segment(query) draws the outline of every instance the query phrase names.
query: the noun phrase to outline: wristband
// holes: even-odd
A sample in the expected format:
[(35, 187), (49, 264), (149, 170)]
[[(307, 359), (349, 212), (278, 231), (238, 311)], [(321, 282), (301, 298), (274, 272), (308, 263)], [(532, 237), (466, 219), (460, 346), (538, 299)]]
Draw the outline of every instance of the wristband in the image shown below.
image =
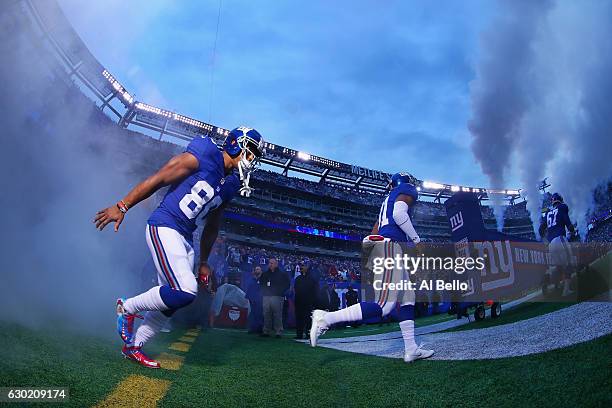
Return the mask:
[(116, 204), (118, 209), (124, 214), (127, 213), (128, 209), (128, 207), (122, 199), (121, 201)]

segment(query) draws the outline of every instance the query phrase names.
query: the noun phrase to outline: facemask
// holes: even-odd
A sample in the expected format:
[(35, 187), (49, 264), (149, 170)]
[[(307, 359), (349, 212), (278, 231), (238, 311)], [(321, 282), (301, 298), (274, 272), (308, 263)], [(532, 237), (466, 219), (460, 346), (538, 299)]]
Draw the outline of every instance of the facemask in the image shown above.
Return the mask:
[[(244, 197), (249, 197), (253, 190), (249, 185), (251, 172), (255, 170), (259, 162), (258, 157), (252, 153), (248, 147), (245, 147), (241, 158), (238, 165), (239, 174), (242, 185), (239, 191), (240, 195)], [(249, 161), (246, 157), (252, 155), (253, 159)]]

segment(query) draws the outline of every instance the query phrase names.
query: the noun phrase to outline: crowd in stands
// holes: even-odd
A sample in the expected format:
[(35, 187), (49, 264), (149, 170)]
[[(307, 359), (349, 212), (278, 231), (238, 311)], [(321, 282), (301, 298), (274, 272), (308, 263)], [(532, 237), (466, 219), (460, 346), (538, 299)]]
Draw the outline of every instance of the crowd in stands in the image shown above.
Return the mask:
[(444, 217), (446, 220), (446, 210), (443, 204), (431, 202), (418, 201), (414, 208), (414, 213), (413, 213), (416, 218), (423, 218)]
[(529, 219), (529, 213), (526, 207), (526, 201), (513, 205), (508, 206), (505, 208), (504, 217), (510, 219), (525, 219), (523, 218)]
[(309, 217), (297, 217), (284, 214), (267, 212), (263, 212), (255, 208), (248, 208), (235, 206), (231, 206), (226, 211), (251, 216), (260, 219), (270, 221), (276, 223), (289, 224), (287, 225), (308, 227), (332, 231), (351, 235), (362, 236), (369, 232), (361, 229), (338, 225), (332, 225), (313, 220)]
[[(277, 223), (282, 223), (294, 226), (308, 227), (350, 235), (359, 239), (370, 233), (370, 228), (359, 228), (336, 225), (332, 225), (315, 221), (310, 218), (306, 217), (289, 216), (276, 213), (263, 212), (255, 209), (234, 206), (228, 208), (227, 212), (247, 215), (260, 220), (264, 220)], [(446, 224), (440, 225), (436, 228), (415, 220), (415, 225), (418, 229), (423, 242), (450, 242), (450, 230)], [(293, 239), (285, 233), (279, 236), (290, 244), (293, 240), (297, 240), (296, 245), (300, 244), (298, 238), (294, 236)], [(278, 234), (270, 235), (266, 238), (279, 238)]]
[(332, 185), (325, 182), (316, 182), (294, 177), (288, 177), (276, 172), (264, 170), (259, 170), (253, 174), (253, 179), (268, 182), (277, 185), (285, 186), (294, 189), (323, 196), (336, 198), (345, 201), (349, 201), (376, 207), (380, 206), (384, 198), (383, 194), (357, 189), (353, 187), (336, 184)]
[(610, 218), (605, 221), (597, 225), (592, 229), (588, 233), (587, 238), (587, 242), (608, 242), (612, 241), (612, 218)]
[[(253, 176), (255, 180), (265, 181), (277, 185), (315, 194), (326, 197), (331, 197), (346, 201), (355, 202), (375, 207), (379, 207), (383, 200), (385, 195), (338, 184), (323, 183), (311, 181), (294, 177), (288, 177), (276, 172), (264, 170), (258, 170)], [(432, 218), (433, 217), (446, 217), (446, 211), (443, 204), (431, 202), (419, 201), (415, 207), (414, 214), (418, 217)], [(529, 219), (529, 214), (526, 208), (526, 202), (522, 202), (514, 205), (505, 206), (505, 217), (512, 219)], [(481, 206), (482, 212), (485, 218), (495, 218), (493, 208), (489, 206)]]
[[(513, 205), (505, 206), (504, 211), (504, 218), (509, 219), (529, 219), (529, 214), (526, 207), (526, 201)], [(481, 206), (481, 211), (485, 219), (495, 219), (493, 207), (489, 206)]]
[(270, 258), (277, 258), (280, 269), (294, 278), (298, 272), (299, 265), (307, 266), (312, 276), (322, 281), (337, 282), (351, 282), (360, 280), (360, 266), (359, 261), (340, 257), (301, 254), (294, 252), (279, 251), (271, 248), (249, 246), (233, 241), (228, 240), (221, 236), (216, 241), (208, 262), (214, 271), (218, 281), (222, 281), (223, 277), (228, 275), (230, 268), (238, 268), (242, 274), (250, 274), (256, 265), (265, 266)]

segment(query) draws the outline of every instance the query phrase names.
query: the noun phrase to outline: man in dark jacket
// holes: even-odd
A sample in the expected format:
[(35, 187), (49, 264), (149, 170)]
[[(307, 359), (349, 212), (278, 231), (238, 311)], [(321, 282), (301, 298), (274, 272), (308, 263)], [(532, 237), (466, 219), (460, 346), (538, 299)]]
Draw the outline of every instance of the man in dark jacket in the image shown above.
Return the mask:
[(332, 283), (329, 287), (329, 292), (330, 304), (329, 311), (335, 311), (339, 310), (340, 306), (340, 299), (338, 294), (336, 290), (335, 283)]
[(283, 307), (285, 292), (290, 288), (290, 281), (289, 276), (278, 268), (278, 261), (274, 258), (270, 258), (268, 264), (268, 270), (260, 277), (260, 282), (263, 298), (264, 328), (262, 336), (268, 337), (274, 332), (277, 338), (280, 338), (283, 330), (283, 325), (282, 321), (283, 315)]
[(345, 296), (346, 300), (346, 307), (349, 307), (359, 302), (357, 291), (355, 291), (352, 285), (349, 285), (348, 290)]
[(296, 330), (296, 339), (302, 339), (304, 336), (304, 331), (308, 332), (310, 330), (311, 320), (311, 315), (317, 299), (317, 283), (309, 276), (307, 267), (301, 263), (300, 268), (300, 274), (295, 280), (294, 287), (294, 291)]

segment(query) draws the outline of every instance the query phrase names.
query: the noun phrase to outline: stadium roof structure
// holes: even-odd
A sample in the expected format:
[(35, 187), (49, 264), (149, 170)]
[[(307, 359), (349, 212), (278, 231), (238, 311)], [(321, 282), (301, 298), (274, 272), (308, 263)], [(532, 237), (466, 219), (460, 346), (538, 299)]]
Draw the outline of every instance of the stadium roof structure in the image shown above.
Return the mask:
[[(102, 111), (106, 109), (116, 117), (119, 127), (137, 126), (158, 133), (159, 141), (166, 135), (170, 142), (189, 141), (197, 136), (208, 135), (220, 145), (229, 131), (220, 127), (139, 101), (96, 59), (78, 35), (62, 11), (56, 0), (23, 0), (18, 3), (31, 17), (36, 27), (63, 64), (69, 77), (77, 81), (92, 93), (98, 100)], [(385, 192), (391, 174), (383, 171), (370, 169), (325, 158), (272, 143), (266, 143), (266, 154), (262, 162), (277, 168), (285, 175), (292, 171), (316, 177), (321, 181), (376, 192)], [(518, 189), (488, 189), (477, 187), (453, 185), (416, 179), (421, 194), (438, 202), (451, 196), (458, 191), (475, 192), (481, 200), (487, 200), (491, 194), (496, 194), (511, 202), (521, 197)], [(112, 104), (117, 100), (121, 104)]]

